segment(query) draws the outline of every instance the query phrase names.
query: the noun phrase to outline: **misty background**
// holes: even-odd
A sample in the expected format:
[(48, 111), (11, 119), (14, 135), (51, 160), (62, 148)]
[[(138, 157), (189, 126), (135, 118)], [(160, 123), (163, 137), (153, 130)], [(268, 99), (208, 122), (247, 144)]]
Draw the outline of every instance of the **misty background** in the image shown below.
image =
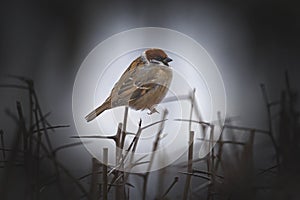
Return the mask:
[[(56, 0), (48, 1), (14, 1), (1, 2), (0, 11), (0, 63), (1, 83), (11, 83), (12, 79), (7, 78), (7, 74), (24, 76), (33, 79), (44, 112), (52, 112), (48, 119), (54, 124), (68, 124), (72, 126), (63, 134), (56, 134), (52, 139), (57, 146), (70, 142), (70, 135), (77, 135), (73, 122), (72, 111), (72, 92), (74, 80), (81, 63), (90, 51), (100, 42), (114, 34), (130, 29), (140, 27), (163, 27), (179, 31), (193, 38), (206, 49), (218, 66), (224, 81), (227, 97), (227, 116), (235, 116), (236, 124), (263, 129), (267, 128), (265, 107), (260, 90), (259, 83), (265, 83), (271, 100), (280, 98), (280, 91), (284, 86), (284, 71), (288, 70), (293, 89), (300, 92), (299, 84), (300, 64), (298, 53), (300, 52), (300, 7), (297, 1), (266, 0), (262, 1), (169, 1), (63, 1)], [(1, 89), (0, 128), (8, 132), (14, 132), (14, 122), (6, 115), (6, 109), (15, 112), (15, 100), (27, 102), (25, 93), (17, 90)], [(62, 159), (66, 159), (73, 172), (78, 174), (89, 169), (90, 156), (84, 147), (78, 147), (65, 151), (58, 155)], [(262, 156), (258, 163), (270, 162)], [(264, 140), (255, 141), (259, 145), (264, 146)]]

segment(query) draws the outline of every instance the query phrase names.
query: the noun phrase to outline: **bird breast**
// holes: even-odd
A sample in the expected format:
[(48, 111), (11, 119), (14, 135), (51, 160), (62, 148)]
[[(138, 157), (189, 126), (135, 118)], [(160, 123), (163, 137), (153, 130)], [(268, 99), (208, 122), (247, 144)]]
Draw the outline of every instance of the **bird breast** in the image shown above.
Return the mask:
[(147, 108), (152, 105), (157, 104), (163, 99), (166, 94), (171, 83), (172, 77), (172, 69), (168, 66), (157, 64), (151, 64), (144, 65), (136, 68), (132, 71), (128, 71), (124, 74), (121, 77), (117, 84), (116, 84), (112, 93), (112, 103), (113, 107), (125, 105), (129, 105), (134, 108), (138, 110)]

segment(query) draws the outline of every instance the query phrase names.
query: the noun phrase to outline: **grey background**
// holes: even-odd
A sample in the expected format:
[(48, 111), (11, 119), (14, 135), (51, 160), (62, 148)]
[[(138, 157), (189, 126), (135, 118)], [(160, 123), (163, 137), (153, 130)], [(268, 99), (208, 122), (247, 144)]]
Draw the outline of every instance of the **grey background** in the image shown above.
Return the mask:
[[(52, 138), (56, 146), (70, 142), (69, 136), (75, 134), (71, 110), (72, 88), (76, 73), (81, 63), (90, 50), (96, 45), (113, 34), (136, 27), (155, 26), (173, 29), (181, 32), (193, 38), (205, 47), (217, 64), (224, 80), (228, 103), (228, 116), (238, 116), (237, 123), (241, 125), (266, 129), (266, 115), (259, 87), (260, 82), (266, 83), (271, 99), (278, 99), (284, 82), (284, 70), (288, 69), (292, 84), (299, 93), (299, 78), (300, 72), (298, 55), (300, 48), (300, 19), (299, 4), (295, 1), (266, 0), (262, 1), (138, 1), (63, 1), (56, 0), (48, 1), (14, 1), (1, 2), (0, 11), (0, 22), (1, 26), (0, 37), (0, 63), (1, 83), (14, 82), (4, 75), (8, 74), (21, 75), (34, 79), (44, 112), (51, 111), (50, 121), (54, 124), (70, 124), (71, 128), (63, 134), (57, 134)], [(15, 90), (7, 90), (1, 89), (0, 126), (6, 132), (12, 132), (15, 124), (4, 114), (7, 108), (15, 113), (15, 100), (26, 101), (25, 93)], [(59, 155), (61, 159), (68, 159), (68, 165), (72, 167), (72, 172), (80, 174), (89, 168), (90, 157), (84, 148), (76, 147)]]

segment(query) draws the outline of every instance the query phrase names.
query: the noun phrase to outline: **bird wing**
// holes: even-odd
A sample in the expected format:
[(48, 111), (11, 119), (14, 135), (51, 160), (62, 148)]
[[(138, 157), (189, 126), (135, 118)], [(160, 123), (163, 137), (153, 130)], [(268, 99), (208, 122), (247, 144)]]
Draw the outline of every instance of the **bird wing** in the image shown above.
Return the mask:
[(120, 106), (121, 105), (128, 105), (130, 101), (131, 101), (141, 95), (144, 94), (152, 88), (149, 86), (144, 86), (145, 78), (147, 78), (144, 73), (141, 72), (144, 71), (138, 68), (142, 67), (144, 66), (139, 66), (141, 67), (136, 68), (133, 70), (128, 70), (122, 75), (120, 79), (115, 86), (112, 95), (113, 104)]
[(132, 101), (140, 97), (158, 85), (158, 79), (161, 75), (160, 69), (156, 65), (150, 64), (141, 64), (136, 67), (129, 69), (129, 68), (125, 71), (119, 80), (116, 84), (111, 94), (113, 107), (115, 106), (128, 105)]

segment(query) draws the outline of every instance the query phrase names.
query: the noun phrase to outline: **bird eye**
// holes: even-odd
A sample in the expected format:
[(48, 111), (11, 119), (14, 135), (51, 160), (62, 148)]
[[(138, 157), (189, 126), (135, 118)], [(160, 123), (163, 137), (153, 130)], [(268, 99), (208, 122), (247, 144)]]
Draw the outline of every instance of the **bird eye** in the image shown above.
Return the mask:
[(156, 57), (155, 60), (162, 61), (163, 60), (162, 57)]

